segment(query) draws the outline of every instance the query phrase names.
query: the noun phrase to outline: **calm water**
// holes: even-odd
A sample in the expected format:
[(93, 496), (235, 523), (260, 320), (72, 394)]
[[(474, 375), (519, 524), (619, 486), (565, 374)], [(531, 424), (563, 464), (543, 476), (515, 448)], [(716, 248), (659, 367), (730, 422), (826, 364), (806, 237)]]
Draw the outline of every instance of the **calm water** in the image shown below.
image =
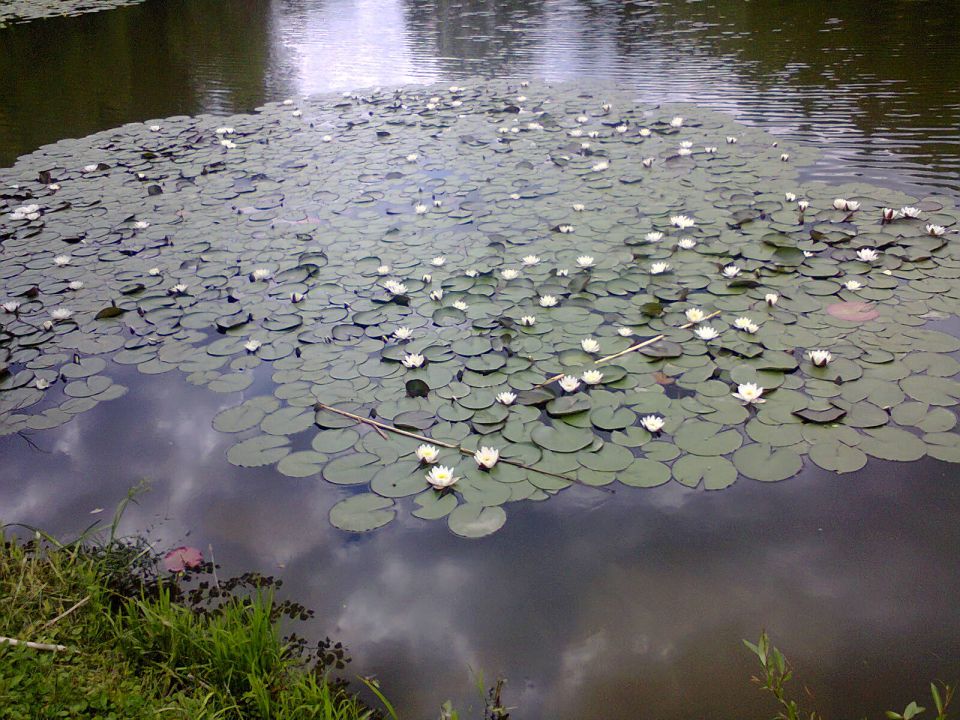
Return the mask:
[[(33, 434), (36, 450), (19, 437), (0, 438), (0, 516), (68, 532), (84, 527), (93, 508), (111, 507), (139, 477), (152, 478), (153, 490), (129, 516), (130, 528), (154, 525), (156, 537), (212, 547), (227, 571), (256, 568), (281, 574), (291, 595), (318, 610), (317, 634), (332, 634), (349, 644), (356, 671), (378, 675), (407, 718), (431, 717), (446, 696), (469, 702), (469, 667), (509, 677), (507, 701), (521, 708), (514, 717), (536, 719), (760, 717), (769, 707), (747, 679), (754, 668), (738, 641), (767, 628), (793, 659), (821, 710), (831, 717), (873, 715), (919, 696), (929, 679), (960, 679), (959, 546), (960, 485), (956, 467), (930, 460), (908, 466), (871, 464), (862, 472), (841, 478), (810, 468), (802, 477), (774, 486), (742, 480), (729, 490), (710, 494), (672, 487), (607, 494), (573, 487), (551, 503), (518, 505), (502, 531), (482, 541), (460, 541), (440, 523), (424, 524), (408, 516), (369, 536), (349, 536), (328, 526), (327, 509), (341, 497), (338, 487), (228, 466), (223, 455), (232, 439), (210, 428), (212, 414), (235, 402), (172, 378), (113, 375), (132, 388), (128, 396), (81, 415), (60, 430)], [(36, 22), (0, 31), (0, 165), (53, 140), (167, 115), (251, 110), (265, 101), (331, 90), (491, 76), (604, 79), (629, 87), (643, 100), (694, 100), (729, 112), (778, 134), (822, 147), (823, 157), (808, 176), (839, 181), (857, 178), (918, 192), (960, 189), (960, 4), (952, 2), (531, 2), (380, 0), (149, 0), (144, 4), (100, 14)]]

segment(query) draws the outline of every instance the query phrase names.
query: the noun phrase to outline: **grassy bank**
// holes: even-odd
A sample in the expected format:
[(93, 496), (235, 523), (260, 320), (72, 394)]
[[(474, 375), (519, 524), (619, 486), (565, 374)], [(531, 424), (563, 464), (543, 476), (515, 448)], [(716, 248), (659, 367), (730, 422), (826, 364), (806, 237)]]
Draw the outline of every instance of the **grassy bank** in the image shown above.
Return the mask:
[(373, 711), (342, 683), (331, 679), (331, 672), (349, 661), (340, 645), (327, 640), (311, 647), (303, 639), (283, 635), (280, 623), (307, 619), (312, 614), (300, 605), (275, 600), (276, 581), (255, 574), (219, 581), (210, 565), (173, 575), (162, 568), (161, 557), (142, 540), (114, 537), (115, 524), (106, 538), (86, 537), (66, 545), (38, 535), (27, 541), (0, 536), (0, 634), (8, 638), (0, 643), (0, 707), (4, 718), (32, 720), (51, 718), (141, 718), (228, 719), (233, 718), (358, 720), (393, 716), (392, 707)]

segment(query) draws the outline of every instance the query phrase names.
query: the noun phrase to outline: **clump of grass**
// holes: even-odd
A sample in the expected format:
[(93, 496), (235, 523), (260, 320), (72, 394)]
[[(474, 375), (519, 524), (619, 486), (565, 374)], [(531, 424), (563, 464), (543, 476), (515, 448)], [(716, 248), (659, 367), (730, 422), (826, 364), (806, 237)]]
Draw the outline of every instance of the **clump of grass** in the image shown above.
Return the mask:
[[(209, 566), (172, 576), (162, 570), (159, 556), (143, 538), (119, 538), (116, 531), (124, 502), (106, 534), (90, 530), (68, 544), (37, 532), (29, 541), (0, 534), (0, 633), (20, 643), (0, 642), (0, 707), (4, 718), (30, 720), (49, 718), (176, 718), (206, 720), (231, 718), (361, 720), (383, 717), (350, 692), (345, 682), (332, 679), (332, 671), (350, 662), (342, 646), (327, 639), (311, 648), (301, 637), (281, 634), (282, 619), (305, 620), (313, 613), (298, 604), (274, 599), (279, 581), (253, 573), (219, 582)], [(388, 716), (397, 718), (388, 703)]]

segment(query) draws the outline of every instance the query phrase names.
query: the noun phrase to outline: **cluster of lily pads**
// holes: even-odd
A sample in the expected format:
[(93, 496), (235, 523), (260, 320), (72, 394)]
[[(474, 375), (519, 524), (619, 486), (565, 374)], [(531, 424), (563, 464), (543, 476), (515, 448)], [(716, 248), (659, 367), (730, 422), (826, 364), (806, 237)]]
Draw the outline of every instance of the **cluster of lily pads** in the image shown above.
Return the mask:
[(44, 18), (62, 16), (74, 16), (82, 14), (107, 10), (138, 3), (144, 0), (3, 0), (0, 4), (0, 28), (6, 25)]
[(652, 107), (609, 89), (477, 81), (464, 87), (417, 87), (271, 104), (251, 115), (179, 117), (133, 125), (41, 148), (0, 173), (0, 303), (0, 434), (52, 427), (124, 390), (110, 380), (110, 366), (131, 364), (147, 375), (180, 370), (188, 382), (239, 398), (212, 420), (216, 430), (239, 435), (226, 458), (239, 467), (274, 465), (281, 476), (324, 479), (350, 491), (329, 513), (333, 525), (358, 532), (390, 522), (409, 497), (414, 517), (446, 520), (455, 534), (480, 537), (501, 527), (507, 502), (546, 499), (571, 485), (652, 487), (671, 481), (720, 490), (739, 477), (779, 481), (799, 473), (805, 460), (837, 473), (860, 470), (869, 459), (960, 461), (953, 408), (960, 400), (958, 338), (928, 323), (949, 320), (960, 297), (960, 255), (955, 244), (958, 210), (943, 197), (920, 198), (868, 185), (799, 184), (794, 167), (814, 157), (810, 147), (785, 148), (761, 131), (693, 106)]

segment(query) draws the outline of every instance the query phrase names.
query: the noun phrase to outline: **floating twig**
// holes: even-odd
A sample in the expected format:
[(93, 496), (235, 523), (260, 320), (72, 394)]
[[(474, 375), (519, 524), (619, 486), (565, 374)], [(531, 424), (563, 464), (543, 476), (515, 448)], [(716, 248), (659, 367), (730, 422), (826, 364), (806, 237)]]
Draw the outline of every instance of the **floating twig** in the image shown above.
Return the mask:
[[(455, 444), (445, 442), (411, 432), (368, 418), (318, 402), (314, 407), (319, 410), (326, 410), (358, 421), (380, 429), (385, 430), (430, 444), (437, 445), (450, 449), (457, 450), (464, 455), (473, 456), (477, 450), (471, 450)], [(545, 470), (509, 459), (500, 458), (498, 462), (518, 467), (547, 476), (564, 480), (568, 482), (598, 489), (610, 493), (615, 491), (605, 487), (590, 485), (575, 478)]]
[(84, 605), (91, 600), (91, 596), (88, 595), (65, 611), (46, 623), (41, 628), (41, 630), (46, 629), (59, 621)]
[[(602, 357), (594, 361), (593, 365), (598, 365), (620, 357), (642, 348), (653, 344), (665, 338), (665, 334), (661, 334), (631, 346), (624, 350), (609, 356)], [(700, 320), (696, 322), (689, 322), (683, 325), (679, 326), (679, 329), (687, 329), (721, 314), (721, 311), (716, 311), (705, 316)], [(565, 373), (560, 373), (535, 386), (535, 388), (542, 388), (564, 377)]]

